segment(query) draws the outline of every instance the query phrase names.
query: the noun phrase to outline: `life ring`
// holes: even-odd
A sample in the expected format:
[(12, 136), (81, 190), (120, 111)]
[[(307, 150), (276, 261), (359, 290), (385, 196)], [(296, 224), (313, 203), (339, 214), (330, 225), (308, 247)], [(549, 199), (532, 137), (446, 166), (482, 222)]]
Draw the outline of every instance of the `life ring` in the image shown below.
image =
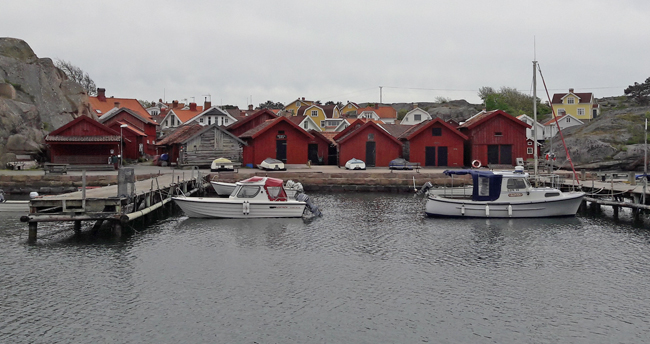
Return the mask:
[(481, 166), (481, 162), (478, 160), (474, 160), (472, 163), (472, 167), (476, 168), (480, 168)]

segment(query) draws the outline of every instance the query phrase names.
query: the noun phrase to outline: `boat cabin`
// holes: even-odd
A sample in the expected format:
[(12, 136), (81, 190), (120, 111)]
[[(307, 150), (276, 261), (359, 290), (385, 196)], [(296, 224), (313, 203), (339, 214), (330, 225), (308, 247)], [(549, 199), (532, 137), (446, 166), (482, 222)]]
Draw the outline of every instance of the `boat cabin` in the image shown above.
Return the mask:
[(522, 168), (517, 168), (514, 172), (510, 171), (501, 171), (495, 172), (491, 171), (471, 170), (447, 170), (442, 173), (449, 176), (458, 175), (470, 175), (473, 183), (473, 191), (471, 197), (472, 201), (496, 201), (503, 193), (510, 197), (522, 197), (524, 193), (529, 194), (530, 187), (532, 187), (528, 179), (528, 173), (524, 173)]
[(259, 199), (273, 201), (287, 201), (287, 195), (284, 189), (282, 180), (281, 179), (266, 177), (259, 177), (255, 176), (236, 183), (236, 187), (230, 196), (230, 198), (254, 199)]

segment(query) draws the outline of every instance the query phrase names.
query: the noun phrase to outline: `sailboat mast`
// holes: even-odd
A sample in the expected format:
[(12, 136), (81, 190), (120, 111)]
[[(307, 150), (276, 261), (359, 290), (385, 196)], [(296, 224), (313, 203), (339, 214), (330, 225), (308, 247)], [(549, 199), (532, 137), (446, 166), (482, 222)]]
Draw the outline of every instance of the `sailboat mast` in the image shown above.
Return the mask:
[(534, 167), (535, 183), (537, 183), (538, 169), (538, 163), (537, 132), (538, 126), (537, 117), (536, 94), (536, 68), (537, 62), (535, 59), (533, 62), (533, 117), (534, 121), (533, 126), (533, 134), (534, 142), (533, 140), (534, 163)]

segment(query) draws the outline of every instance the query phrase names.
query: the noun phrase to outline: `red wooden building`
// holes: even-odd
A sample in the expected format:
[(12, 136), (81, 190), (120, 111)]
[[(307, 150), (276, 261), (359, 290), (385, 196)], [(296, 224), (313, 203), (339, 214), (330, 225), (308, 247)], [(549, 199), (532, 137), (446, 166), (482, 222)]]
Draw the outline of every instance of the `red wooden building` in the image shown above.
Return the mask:
[(99, 118), (100, 122), (121, 134), (124, 139), (124, 158), (134, 160), (147, 155), (152, 156), (156, 154), (156, 131), (157, 123), (150, 118), (141, 115), (127, 108), (116, 108), (106, 113)]
[(345, 129), (333, 138), (338, 143), (339, 155), (339, 166), (343, 166), (348, 161), (353, 158), (363, 160), (368, 167), (379, 166), (388, 166), (391, 160), (402, 156), (402, 143), (373, 121), (358, 119)]
[(308, 145), (315, 137), (284, 117), (276, 117), (268, 120), (253, 128), (248, 130), (238, 137), (248, 144), (243, 149), (243, 164), (259, 165), (265, 158), (274, 158), (282, 161), (286, 164), (306, 164), (308, 160)]
[(324, 135), (320, 131), (314, 130), (309, 130), (309, 133), (313, 135), (314, 139), (309, 142), (308, 147), (308, 159), (310, 160), (312, 165), (328, 165), (330, 161), (329, 160), (329, 156), (332, 154), (336, 154), (336, 144)]
[(404, 158), (412, 162), (417, 162), (424, 166), (441, 166), (460, 167), (464, 166), (464, 144), (469, 138), (460, 132), (452, 125), (439, 118), (435, 118), (423, 122), (413, 126), (399, 137), (404, 144)]
[(55, 163), (61, 163), (85, 165), (88, 164), (108, 164), (108, 158), (112, 155), (117, 155), (119, 151), (120, 134), (112, 129), (87, 116), (81, 116), (63, 126), (58, 129), (51, 132), (45, 139), (46, 144), (50, 147), (50, 162)]
[(501, 110), (495, 110), (491, 111), (483, 111), (469, 119), (457, 128), (469, 138), (465, 145), (465, 165), (470, 166), (474, 160), (478, 160), (482, 165), (509, 165), (514, 166), (516, 163), (516, 158), (525, 158), (527, 155), (527, 147), (526, 128), (531, 128), (528, 124)]
[(240, 117), (237, 121), (226, 127), (226, 131), (227, 130), (236, 136), (239, 136), (247, 131), (252, 129), (263, 123), (268, 120), (277, 118), (278, 117), (275, 113), (268, 109), (262, 109), (248, 116)]

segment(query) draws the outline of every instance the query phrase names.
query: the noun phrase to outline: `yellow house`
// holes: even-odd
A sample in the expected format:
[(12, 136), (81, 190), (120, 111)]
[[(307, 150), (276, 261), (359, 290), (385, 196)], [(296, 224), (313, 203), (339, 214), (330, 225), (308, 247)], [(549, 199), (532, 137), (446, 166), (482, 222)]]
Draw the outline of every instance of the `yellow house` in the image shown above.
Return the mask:
[(340, 109), (340, 113), (343, 114), (352, 114), (356, 115), (359, 108), (359, 106), (355, 103), (348, 101), (348, 102), (345, 106)]
[(576, 93), (573, 88), (570, 88), (568, 93), (557, 93), (553, 95), (552, 101), (552, 105), (555, 110), (555, 115), (559, 116), (564, 114), (568, 114), (582, 121), (589, 121), (599, 116), (600, 110), (595, 98), (592, 93)]
[(315, 104), (308, 106), (303, 106), (296, 111), (296, 116), (301, 116), (310, 117), (319, 127), (323, 131), (332, 131), (339, 125), (342, 120), (340, 116), (340, 112), (336, 105), (319, 105)]
[(305, 106), (309, 106), (314, 104), (314, 101), (305, 100), (304, 96), (303, 98), (299, 98), (288, 104), (284, 107), (284, 110), (290, 113), (294, 116), (298, 115), (298, 111), (301, 107)]

